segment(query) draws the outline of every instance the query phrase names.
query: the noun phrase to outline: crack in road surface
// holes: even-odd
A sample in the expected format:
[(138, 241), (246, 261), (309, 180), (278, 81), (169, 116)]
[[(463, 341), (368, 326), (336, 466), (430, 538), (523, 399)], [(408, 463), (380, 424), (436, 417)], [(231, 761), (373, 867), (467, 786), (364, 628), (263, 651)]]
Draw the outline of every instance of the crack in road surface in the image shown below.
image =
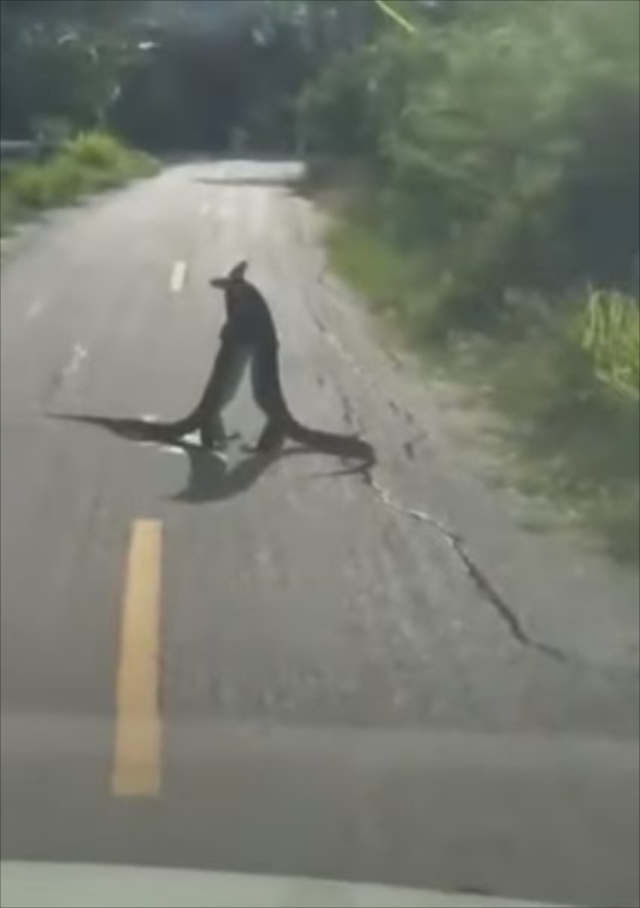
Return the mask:
[[(490, 603), (508, 630), (512, 638), (522, 646), (563, 664), (592, 666), (577, 654), (536, 639), (527, 632), (518, 613), (500, 594), (490, 579), (470, 554), (464, 538), (425, 511), (406, 507), (396, 500), (389, 491), (374, 478), (373, 467), (366, 466), (356, 471), (383, 504), (401, 514), (432, 526), (447, 542), (484, 599)], [(340, 340), (327, 326), (317, 314), (310, 310), (312, 320), (326, 341), (334, 348), (355, 374), (366, 383), (370, 385), (370, 378)], [(340, 391), (346, 420), (352, 428), (355, 423), (353, 409), (344, 394)], [(410, 416), (393, 401), (389, 400), (390, 408), (398, 418)], [(405, 441), (405, 454), (413, 450), (414, 441)], [(322, 273), (317, 280), (331, 291)], [(638, 673), (637, 669), (630, 669), (635, 678)], [(364, 427), (360, 426), (357, 431), (362, 432)]]
[(569, 654), (557, 648), (533, 638), (526, 632), (519, 617), (515, 611), (499, 594), (487, 576), (471, 557), (461, 536), (448, 528), (436, 518), (425, 511), (407, 507), (395, 500), (389, 491), (374, 478), (371, 470), (363, 473), (364, 484), (374, 491), (383, 504), (401, 514), (428, 524), (438, 531), (446, 540), (464, 566), (466, 571), (486, 600), (492, 604), (509, 630), (512, 637), (523, 646), (534, 649), (549, 657), (565, 663), (573, 660)]
[[(374, 491), (383, 504), (401, 514), (428, 524), (438, 531), (452, 549), (479, 591), (487, 601), (491, 603), (513, 639), (523, 646), (535, 650), (548, 657), (564, 663), (575, 661), (575, 657), (560, 649), (531, 637), (525, 629), (518, 614), (499, 593), (489, 578), (471, 556), (462, 537), (425, 511), (406, 507), (393, 498), (390, 492), (374, 478), (372, 468), (365, 467), (360, 471), (365, 485)], [(338, 352), (360, 378), (365, 378), (364, 373), (340, 341), (327, 327), (315, 313), (311, 312), (312, 320), (323, 336)], [(341, 392), (344, 415), (350, 427), (354, 425), (353, 410), (347, 397)], [(399, 413), (401, 408), (395, 406), (394, 410)]]

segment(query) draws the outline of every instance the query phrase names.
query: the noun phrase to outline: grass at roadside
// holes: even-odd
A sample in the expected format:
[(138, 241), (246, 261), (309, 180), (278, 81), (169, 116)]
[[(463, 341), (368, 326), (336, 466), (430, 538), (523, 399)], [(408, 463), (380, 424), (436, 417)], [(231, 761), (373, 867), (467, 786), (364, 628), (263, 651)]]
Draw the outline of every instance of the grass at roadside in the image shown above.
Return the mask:
[(587, 290), (556, 307), (547, 300), (518, 298), (516, 306), (505, 306), (501, 319), (481, 329), (449, 323), (443, 332), (441, 301), (423, 262), (398, 250), (364, 220), (349, 216), (337, 220), (327, 235), (329, 254), (336, 270), (363, 293), (376, 311), (393, 324), (426, 360), (446, 369), (469, 385), (479, 396), (508, 417), (505, 437), (501, 439), (505, 451), (515, 453), (507, 479), (526, 491), (545, 494), (569, 514), (600, 533), (611, 553), (620, 560), (637, 560), (640, 537), (638, 362), (638, 302), (616, 293), (597, 293)]
[(46, 161), (23, 163), (2, 167), (0, 198), (0, 226), (3, 235), (9, 233), (15, 224), (32, 216), (34, 212), (71, 203), (88, 194), (115, 187), (133, 179), (151, 175), (156, 171), (156, 163), (145, 154), (126, 147), (110, 135), (98, 132), (92, 132), (79, 135), (65, 144), (59, 151)]

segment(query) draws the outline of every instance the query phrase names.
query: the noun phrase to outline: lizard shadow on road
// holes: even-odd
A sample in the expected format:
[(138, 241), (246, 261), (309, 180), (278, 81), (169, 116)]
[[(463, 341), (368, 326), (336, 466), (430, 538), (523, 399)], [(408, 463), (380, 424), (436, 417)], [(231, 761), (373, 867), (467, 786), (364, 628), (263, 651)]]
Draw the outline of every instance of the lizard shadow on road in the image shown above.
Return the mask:
[(229, 499), (247, 490), (277, 461), (290, 456), (314, 452), (303, 448), (290, 448), (269, 454), (250, 454), (237, 464), (230, 468), (219, 452), (210, 452), (193, 443), (181, 441), (170, 446), (184, 450), (189, 460), (189, 476), (186, 486), (178, 493), (171, 497), (171, 501), (196, 504), (211, 503)]
[(189, 475), (186, 485), (181, 491), (170, 497), (170, 501), (198, 504), (227, 500), (247, 490), (277, 461), (290, 456), (313, 453), (313, 449), (296, 446), (278, 450), (270, 454), (251, 453), (231, 468), (220, 451), (208, 451), (198, 444), (182, 439), (159, 441), (150, 435), (153, 425), (142, 419), (108, 417), (79, 414), (49, 413), (48, 417), (92, 425), (106, 430), (116, 435), (146, 447), (152, 446), (157, 448), (186, 454), (189, 462)]

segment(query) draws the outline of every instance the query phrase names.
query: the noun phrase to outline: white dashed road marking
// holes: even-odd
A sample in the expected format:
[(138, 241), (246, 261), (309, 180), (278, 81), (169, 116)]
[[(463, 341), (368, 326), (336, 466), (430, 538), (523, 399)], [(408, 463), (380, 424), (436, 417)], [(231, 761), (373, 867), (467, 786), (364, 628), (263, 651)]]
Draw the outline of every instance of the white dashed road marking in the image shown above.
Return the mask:
[(44, 301), (41, 299), (37, 299), (30, 305), (26, 312), (26, 320), (30, 321), (40, 315), (44, 308)]
[(173, 266), (170, 284), (172, 293), (178, 293), (183, 289), (187, 268), (185, 261), (176, 261)]
[(65, 379), (69, 378), (77, 371), (81, 364), (88, 354), (87, 350), (81, 344), (75, 343), (71, 359), (65, 368), (63, 374)]

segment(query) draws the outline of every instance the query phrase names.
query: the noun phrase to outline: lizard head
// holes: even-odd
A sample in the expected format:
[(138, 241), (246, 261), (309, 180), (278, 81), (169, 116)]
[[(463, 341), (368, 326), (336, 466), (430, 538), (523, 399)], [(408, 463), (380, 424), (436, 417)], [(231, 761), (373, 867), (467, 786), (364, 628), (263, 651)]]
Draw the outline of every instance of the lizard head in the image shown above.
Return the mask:
[(210, 280), (210, 285), (219, 289), (226, 290), (230, 289), (232, 286), (243, 282), (248, 263), (246, 261), (242, 261), (231, 269), (227, 276)]

